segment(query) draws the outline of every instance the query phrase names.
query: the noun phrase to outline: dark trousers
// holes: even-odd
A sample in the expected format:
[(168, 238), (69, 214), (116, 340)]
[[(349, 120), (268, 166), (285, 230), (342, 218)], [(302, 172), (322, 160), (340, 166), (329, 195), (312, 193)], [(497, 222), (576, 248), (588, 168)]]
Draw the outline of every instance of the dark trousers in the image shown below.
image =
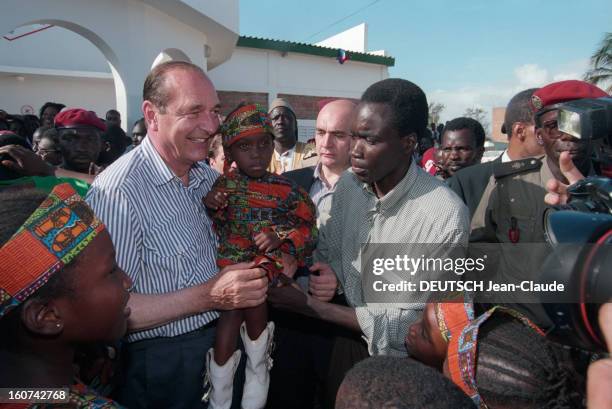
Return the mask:
[(326, 381), (326, 393), (323, 400), (325, 408), (333, 408), (335, 404), (337, 392), (347, 372), (357, 363), (369, 357), (369, 355), (366, 342), (361, 337), (361, 333), (357, 334), (353, 332), (346, 331), (336, 335), (334, 339), (330, 363)]
[[(150, 339), (126, 344), (122, 350), (122, 365), (117, 389), (114, 395), (115, 400), (129, 409), (205, 409), (208, 405), (200, 401), (204, 393), (203, 378), (205, 371), (205, 355), (209, 348), (213, 347), (215, 336), (215, 323), (192, 332), (175, 337)], [(234, 392), (233, 407), (239, 408), (244, 380), (244, 362), (241, 362), (234, 380)]]
[[(367, 347), (364, 341), (359, 338), (361, 334), (342, 329), (336, 325), (312, 318), (271, 309), (271, 318), (276, 324), (273, 355), (274, 363), (270, 376), (270, 386), (266, 409), (302, 409), (321, 408), (330, 409), (334, 407), (336, 394), (344, 375), (354, 364), (368, 356)], [(336, 297), (333, 302), (345, 305), (343, 297)]]
[(322, 401), (330, 356), (332, 344), (331, 326), (321, 321), (295, 314), (271, 310), (271, 318), (275, 323), (274, 348), (272, 355), (274, 363), (270, 375), (270, 385), (266, 409), (308, 409), (319, 406), (318, 402)]

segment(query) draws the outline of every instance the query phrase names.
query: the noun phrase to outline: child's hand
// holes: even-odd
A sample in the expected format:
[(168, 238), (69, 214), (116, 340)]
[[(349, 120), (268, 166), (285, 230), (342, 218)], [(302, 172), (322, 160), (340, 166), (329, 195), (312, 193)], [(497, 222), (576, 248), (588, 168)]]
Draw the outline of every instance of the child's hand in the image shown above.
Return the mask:
[(257, 246), (259, 250), (266, 253), (276, 249), (283, 243), (278, 237), (275, 232), (261, 232), (254, 236), (254, 241)]
[(211, 190), (203, 199), (203, 204), (208, 208), (213, 210), (217, 210), (223, 208), (227, 206), (227, 193), (219, 190)]
[(297, 270), (298, 267), (297, 258), (289, 254), (283, 252), (281, 256), (282, 258), (283, 270), (282, 274), (283, 274), (288, 277), (293, 278)]

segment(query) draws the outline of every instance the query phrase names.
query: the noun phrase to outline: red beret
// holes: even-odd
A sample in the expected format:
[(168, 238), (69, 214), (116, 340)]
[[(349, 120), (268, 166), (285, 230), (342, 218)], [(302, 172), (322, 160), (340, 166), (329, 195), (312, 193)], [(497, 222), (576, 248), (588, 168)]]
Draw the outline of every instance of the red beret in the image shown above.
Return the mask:
[(104, 132), (107, 128), (105, 123), (100, 119), (93, 112), (78, 108), (70, 109), (61, 112), (55, 117), (54, 122), (56, 128), (64, 128), (83, 127), (88, 126), (97, 128)]
[(593, 98), (608, 97), (607, 93), (594, 85), (583, 81), (575, 80), (565, 80), (547, 85), (534, 92), (531, 98), (531, 107), (533, 112), (537, 112), (549, 106), (569, 101), (587, 98)]

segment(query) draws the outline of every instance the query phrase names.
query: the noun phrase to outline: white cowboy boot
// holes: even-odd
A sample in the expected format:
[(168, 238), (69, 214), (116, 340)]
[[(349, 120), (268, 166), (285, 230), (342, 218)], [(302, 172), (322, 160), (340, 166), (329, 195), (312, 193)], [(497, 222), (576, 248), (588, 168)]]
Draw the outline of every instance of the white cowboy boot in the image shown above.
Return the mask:
[(266, 404), (269, 385), (269, 372), (272, 367), (272, 360), (270, 356), (274, 330), (274, 322), (269, 322), (257, 340), (251, 340), (247, 333), (245, 323), (241, 325), (240, 332), (244, 345), (245, 351), (247, 358), (245, 373), (245, 382), (242, 399), (242, 409), (262, 409)]
[(208, 387), (207, 391), (202, 398), (203, 402), (209, 401), (209, 409), (230, 409), (232, 402), (232, 395), (234, 374), (240, 361), (241, 351), (237, 349), (223, 366), (217, 365), (214, 359), (214, 348), (208, 350), (206, 357), (206, 366), (207, 372), (204, 381), (204, 388)]

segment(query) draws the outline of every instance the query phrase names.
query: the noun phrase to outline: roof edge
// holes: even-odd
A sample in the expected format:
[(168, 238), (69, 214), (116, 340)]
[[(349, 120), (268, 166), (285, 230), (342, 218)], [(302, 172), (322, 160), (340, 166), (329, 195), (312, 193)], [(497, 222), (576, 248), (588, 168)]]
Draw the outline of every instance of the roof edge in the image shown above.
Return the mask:
[[(281, 40), (267, 39), (248, 36), (239, 36), (236, 46), (272, 50), (283, 52), (293, 52), (318, 56), (335, 58), (337, 57), (338, 49), (307, 44)], [(387, 66), (394, 66), (396, 60), (392, 57), (382, 56), (344, 50), (349, 57), (349, 60)]]

